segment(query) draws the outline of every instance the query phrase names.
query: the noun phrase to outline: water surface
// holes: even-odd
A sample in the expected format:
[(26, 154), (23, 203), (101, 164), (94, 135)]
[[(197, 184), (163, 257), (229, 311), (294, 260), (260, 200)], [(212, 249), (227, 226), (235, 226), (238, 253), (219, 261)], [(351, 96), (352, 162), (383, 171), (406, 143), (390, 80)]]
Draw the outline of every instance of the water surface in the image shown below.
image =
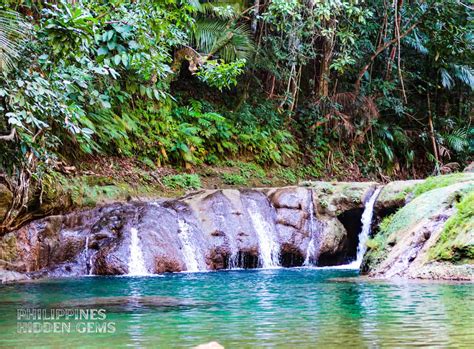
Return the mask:
[[(229, 348), (261, 348), (402, 347), (414, 346), (445, 347), (449, 346), (474, 347), (474, 285), (418, 282), (369, 282), (361, 279), (348, 281), (343, 279), (358, 276), (355, 270), (303, 269), (282, 269), (170, 274), (163, 277), (88, 277), (77, 279), (52, 280), (25, 284), (0, 286), (0, 345), (6, 347), (59, 347), (70, 346), (93, 347), (124, 347), (187, 348), (214, 340)], [(50, 308), (81, 307), (86, 308), (102, 308), (106, 310), (106, 321), (115, 323), (116, 333), (61, 333), (17, 334), (17, 308)]]

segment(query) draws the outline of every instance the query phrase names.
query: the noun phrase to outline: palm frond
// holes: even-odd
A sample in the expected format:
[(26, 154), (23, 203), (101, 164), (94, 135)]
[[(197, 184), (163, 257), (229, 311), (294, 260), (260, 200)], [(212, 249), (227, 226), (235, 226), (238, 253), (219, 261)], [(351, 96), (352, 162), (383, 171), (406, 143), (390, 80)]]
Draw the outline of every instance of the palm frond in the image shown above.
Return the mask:
[(406, 43), (413, 48), (418, 52), (424, 55), (428, 54), (428, 50), (425, 45), (426, 40), (422, 33), (417, 29), (416, 29), (414, 30), (413, 30), (412, 34), (406, 37), (405, 40)]
[(200, 19), (195, 23), (194, 34), (194, 43), (199, 51), (209, 54), (216, 54), (221, 58), (227, 62), (234, 61), (238, 59), (248, 59), (254, 51), (254, 46), (250, 36), (250, 31), (244, 26), (234, 26), (230, 25), (225, 21), (214, 19)]
[(4, 71), (12, 69), (16, 60), (20, 58), (22, 43), (28, 35), (30, 31), (30, 26), (18, 13), (11, 11), (0, 11), (0, 71)]
[(440, 68), (441, 79), (441, 83), (443, 87), (449, 90), (454, 86), (454, 80), (446, 69), (442, 68), (441, 70)]
[(465, 65), (458, 65), (454, 64), (452, 65), (455, 76), (455, 77), (467, 85), (473, 90), (474, 90), (474, 70), (472, 67)]
[(455, 151), (456, 152), (461, 152), (466, 149), (469, 146), (468, 135), (467, 129), (456, 129), (451, 133), (447, 135), (444, 135), (444, 138), (448, 147)]

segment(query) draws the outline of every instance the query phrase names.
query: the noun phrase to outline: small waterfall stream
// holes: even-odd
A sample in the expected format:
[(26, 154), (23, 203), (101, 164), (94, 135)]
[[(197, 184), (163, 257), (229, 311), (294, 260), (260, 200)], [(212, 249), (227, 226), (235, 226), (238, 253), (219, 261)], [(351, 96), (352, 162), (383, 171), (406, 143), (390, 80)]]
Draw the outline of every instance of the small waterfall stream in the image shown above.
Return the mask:
[(128, 275), (133, 276), (140, 276), (149, 275), (146, 267), (142, 249), (141, 250), (140, 240), (138, 236), (138, 230), (135, 228), (131, 228), (130, 233), (131, 233), (130, 252), (130, 256), (128, 266), (128, 271), (129, 269)]
[(364, 211), (361, 218), (362, 224), (362, 230), (359, 236), (359, 240), (357, 248), (357, 253), (356, 260), (351, 263), (345, 266), (349, 267), (347, 268), (359, 269), (362, 263), (365, 253), (367, 249), (367, 242), (369, 238), (371, 230), (373, 211), (376, 200), (382, 189), (382, 187), (378, 187), (374, 192), (370, 198), (365, 205)]
[(178, 219), (178, 225), (179, 229), (178, 236), (182, 246), (182, 250), (185, 264), (188, 272), (196, 272), (200, 271), (199, 262), (192, 239), (191, 240), (189, 225), (186, 221), (182, 219)]
[(314, 211), (313, 193), (311, 189), (310, 201), (308, 206), (309, 216), (309, 231), (311, 237), (307, 247), (305, 259), (303, 263), (304, 266), (312, 266), (316, 265), (316, 261), (318, 256), (316, 256), (316, 244), (320, 242), (318, 241), (319, 237), (320, 229), (320, 224), (316, 219)]
[(252, 200), (249, 200), (249, 206), (248, 211), (258, 239), (259, 247), (259, 262), (262, 268), (274, 268), (279, 266), (279, 246), (275, 239), (272, 228), (262, 215), (260, 212), (256, 202)]
[(91, 275), (91, 261), (89, 257), (88, 259), (89, 249), (89, 236), (86, 236), (85, 243), (84, 261), (85, 263), (86, 269), (86, 273), (87, 275)]

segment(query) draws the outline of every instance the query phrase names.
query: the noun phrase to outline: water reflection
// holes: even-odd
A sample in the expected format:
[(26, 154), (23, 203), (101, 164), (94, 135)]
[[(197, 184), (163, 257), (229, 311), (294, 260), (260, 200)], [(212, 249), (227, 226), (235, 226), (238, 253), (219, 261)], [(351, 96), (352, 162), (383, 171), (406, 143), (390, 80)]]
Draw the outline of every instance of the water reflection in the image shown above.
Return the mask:
[(24, 347), (41, 345), (60, 346), (64, 338), (53, 334), (28, 335), (16, 336), (15, 309), (21, 304), (32, 304), (36, 306), (65, 306), (106, 307), (107, 320), (117, 322), (117, 333), (87, 335), (71, 334), (67, 336), (68, 345), (104, 347), (123, 345), (133, 347), (186, 348), (215, 339), (227, 347), (277, 347), (282, 348), (335, 347), (401, 347), (425, 345), (435, 347), (461, 346), (474, 347), (474, 335), (472, 328), (474, 309), (473, 284), (384, 283), (356, 281), (344, 282), (340, 278), (356, 275), (354, 271), (306, 269), (278, 269), (257, 271), (231, 271), (215, 273), (175, 274), (160, 278), (86, 278), (74, 280), (63, 280), (21, 285), (12, 285), (0, 288), (0, 338), (3, 343)]

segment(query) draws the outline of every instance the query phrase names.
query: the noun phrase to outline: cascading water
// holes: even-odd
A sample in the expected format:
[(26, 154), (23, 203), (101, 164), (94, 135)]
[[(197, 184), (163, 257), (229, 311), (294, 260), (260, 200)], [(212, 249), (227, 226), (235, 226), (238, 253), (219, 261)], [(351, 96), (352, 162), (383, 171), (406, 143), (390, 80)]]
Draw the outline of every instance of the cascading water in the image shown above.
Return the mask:
[(84, 261), (85, 262), (86, 270), (86, 274), (90, 275), (91, 269), (90, 259), (88, 258), (89, 250), (89, 236), (86, 236), (85, 243)]
[(261, 214), (255, 201), (251, 200), (250, 199), (248, 211), (258, 239), (259, 247), (259, 262), (262, 268), (274, 268), (279, 266), (279, 250), (280, 248), (278, 244), (274, 239), (273, 229)]
[(362, 230), (359, 236), (359, 241), (358, 243), (356, 260), (349, 264), (344, 267), (348, 268), (359, 269), (362, 263), (364, 255), (367, 249), (367, 245), (366, 245), (370, 235), (372, 222), (373, 213), (373, 209), (377, 198), (382, 188), (382, 187), (376, 189), (370, 198), (365, 205), (364, 211), (362, 215)]
[(199, 262), (197, 254), (195, 250), (195, 246), (193, 244), (191, 240), (189, 225), (187, 222), (182, 219), (178, 219), (178, 223), (179, 231), (178, 236), (182, 246), (182, 250), (185, 264), (188, 272), (196, 272), (200, 271)]
[(316, 265), (317, 256), (315, 256), (316, 252), (316, 245), (318, 238), (320, 227), (320, 225), (315, 216), (314, 210), (313, 195), (312, 189), (311, 191), (310, 200), (308, 209), (309, 211), (309, 229), (311, 238), (306, 251), (306, 255), (305, 259), (303, 263), (304, 266), (312, 266)]
[(146, 267), (142, 249), (140, 245), (140, 240), (138, 236), (138, 230), (135, 228), (131, 228), (130, 233), (131, 231), (130, 255), (128, 266), (128, 271), (129, 269), (128, 275), (133, 276), (140, 276), (149, 275)]

